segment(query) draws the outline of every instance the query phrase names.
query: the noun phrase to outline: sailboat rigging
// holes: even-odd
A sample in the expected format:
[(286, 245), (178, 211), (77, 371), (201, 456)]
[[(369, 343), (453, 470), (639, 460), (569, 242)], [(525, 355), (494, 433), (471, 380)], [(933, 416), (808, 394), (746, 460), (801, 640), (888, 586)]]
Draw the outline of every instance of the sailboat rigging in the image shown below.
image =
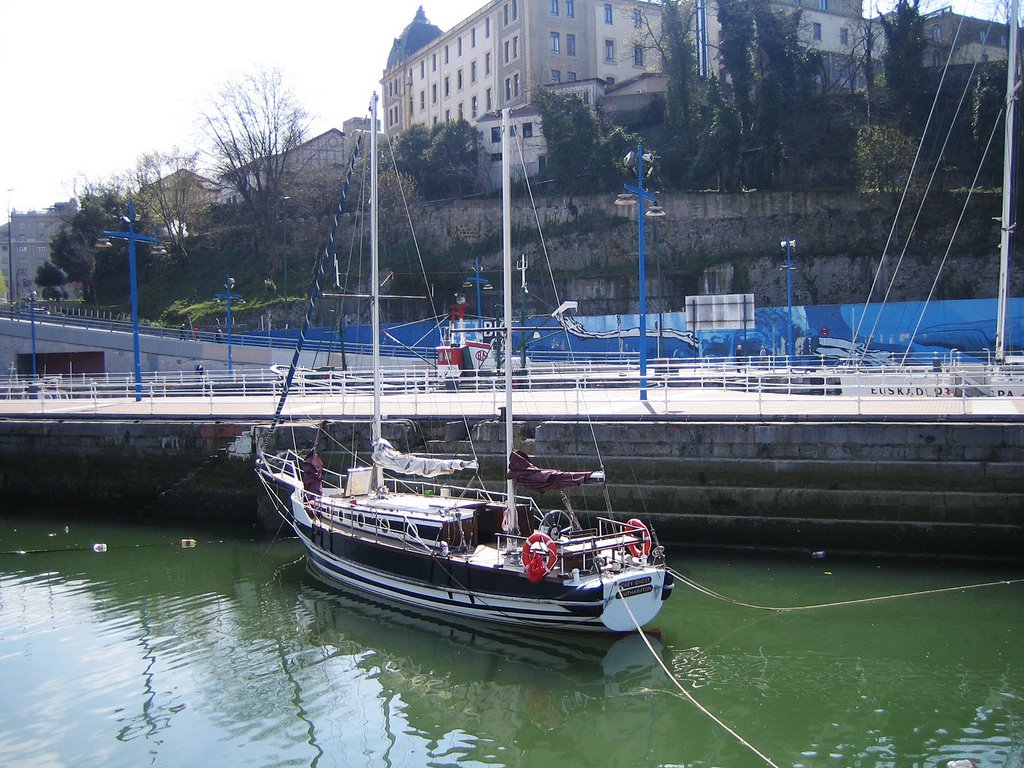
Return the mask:
[[(565, 487), (604, 480), (601, 472), (568, 473), (537, 468), (525, 454), (513, 451), (513, 408), (512, 365), (505, 364), (505, 444), (511, 460), (504, 493), (433, 482), (430, 478), (476, 468), (476, 461), (410, 456), (398, 452), (382, 435), (379, 304), (381, 298), (377, 271), (376, 132), (371, 127), (371, 313), (373, 320), (374, 402), (371, 432), (372, 460), (369, 466), (355, 466), (342, 474), (325, 467), (315, 449), (272, 451), (269, 433), (259, 436), (256, 471), (276, 508), (304, 545), (312, 572), (326, 583), (420, 609), (494, 623), (551, 630), (624, 633), (651, 622), (671, 593), (673, 582), (655, 532), (639, 519), (621, 521), (599, 517), (596, 528), (583, 528), (570, 508), (543, 512), (531, 497), (515, 495), (517, 481), (532, 489)], [(512, 359), (510, 132), (509, 111), (502, 111), (504, 308), (503, 329), (506, 362)], [(371, 126), (376, 126), (376, 94), (373, 99)]]

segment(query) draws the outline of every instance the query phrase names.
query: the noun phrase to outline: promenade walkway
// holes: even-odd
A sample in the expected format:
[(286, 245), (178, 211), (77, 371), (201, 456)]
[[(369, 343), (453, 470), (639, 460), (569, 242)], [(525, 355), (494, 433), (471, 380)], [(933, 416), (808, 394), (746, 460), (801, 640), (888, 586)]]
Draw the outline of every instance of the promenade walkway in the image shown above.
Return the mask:
[[(759, 419), (784, 418), (829, 419), (874, 417), (888, 419), (903, 417), (918, 419), (975, 418), (982, 420), (1015, 420), (1024, 415), (1024, 398), (1006, 397), (860, 397), (836, 395), (801, 395), (686, 388), (649, 389), (647, 400), (641, 400), (639, 388), (516, 390), (512, 408), (518, 418), (551, 417), (608, 419), (661, 418), (676, 419), (714, 418)], [(170, 418), (270, 420), (277, 406), (277, 398), (270, 394), (239, 395), (219, 394), (171, 397), (117, 398), (38, 399), (32, 398), (0, 400), (0, 418)], [(500, 416), (506, 400), (501, 390), (481, 392), (443, 389), (426, 392), (404, 392), (382, 396), (382, 412), (386, 418), (443, 417), (487, 418)], [(371, 392), (349, 392), (345, 394), (291, 395), (282, 414), (287, 419), (370, 418), (374, 403)]]

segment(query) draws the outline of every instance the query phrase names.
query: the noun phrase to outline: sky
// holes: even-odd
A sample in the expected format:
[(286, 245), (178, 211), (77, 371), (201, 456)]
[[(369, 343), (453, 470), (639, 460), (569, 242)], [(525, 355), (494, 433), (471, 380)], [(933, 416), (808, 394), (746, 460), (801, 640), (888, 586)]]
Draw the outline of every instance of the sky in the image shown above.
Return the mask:
[(353, 116), (366, 116), (372, 92), (380, 89), (379, 82), (393, 41), (414, 17), (421, 3), (429, 20), (445, 31), (485, 4), (488, 0), (290, 0), (282, 3), (265, 0), (177, 0), (170, 2), (112, 0), (36, 2), (31, 0), (0, 0), (0, 104), (0, 203), (5, 206), (0, 222), (7, 221), (6, 210), (40, 210), (75, 196), (83, 180), (97, 182), (128, 171), (144, 152), (205, 149), (198, 119), (210, 109), (221, 86), (264, 68), (280, 68), (286, 84), (312, 119), (308, 136), (313, 137)]
[[(291, 0), (282, 4), (261, 0), (177, 0), (173, 3), (113, 0), (34, 2), (30, 0), (0, 0), (0, 65), (3, 113), (0, 123), (0, 190), (6, 210), (40, 210), (75, 196), (85, 182), (99, 182), (132, 169), (140, 154), (206, 148), (199, 126), (201, 115), (210, 109), (221, 86), (265, 68), (279, 68), (298, 101), (311, 117), (310, 138), (352, 117), (366, 115), (372, 92), (377, 89), (393, 40), (413, 18), (421, 3), (429, 20), (446, 31), (490, 0)], [(988, 16), (993, 0), (959, 0), (954, 6), (972, 15)], [(929, 9), (945, 4), (939, 0), (922, 0)]]

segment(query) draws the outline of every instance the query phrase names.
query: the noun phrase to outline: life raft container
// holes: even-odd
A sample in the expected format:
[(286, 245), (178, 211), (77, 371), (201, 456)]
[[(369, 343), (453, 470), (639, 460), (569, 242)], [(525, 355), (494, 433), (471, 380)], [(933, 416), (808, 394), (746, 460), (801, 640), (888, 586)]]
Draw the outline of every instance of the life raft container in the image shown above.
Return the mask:
[(522, 559), (528, 580), (534, 583), (541, 581), (556, 565), (558, 557), (557, 543), (548, 535), (539, 531), (531, 534), (523, 544), (522, 553)]
[(626, 532), (641, 531), (641, 541), (638, 543), (632, 543), (627, 545), (628, 551), (635, 557), (640, 557), (649, 555), (652, 547), (652, 539), (648, 528), (643, 522), (636, 518), (632, 518), (626, 522)]

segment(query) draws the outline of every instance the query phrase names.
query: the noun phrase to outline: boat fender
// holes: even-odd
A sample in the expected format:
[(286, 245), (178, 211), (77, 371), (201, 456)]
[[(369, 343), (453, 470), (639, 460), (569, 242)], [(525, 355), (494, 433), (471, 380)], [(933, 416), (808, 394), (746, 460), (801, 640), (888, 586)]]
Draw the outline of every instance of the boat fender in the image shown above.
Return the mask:
[(522, 553), (522, 559), (528, 580), (533, 583), (538, 583), (552, 570), (557, 562), (558, 555), (557, 544), (551, 537), (544, 533), (538, 531), (531, 534), (523, 544)]
[(652, 545), (652, 539), (648, 528), (643, 522), (636, 518), (632, 518), (626, 522), (626, 532), (640, 531), (642, 539), (639, 543), (627, 544), (627, 548), (633, 556), (639, 558), (650, 554)]

